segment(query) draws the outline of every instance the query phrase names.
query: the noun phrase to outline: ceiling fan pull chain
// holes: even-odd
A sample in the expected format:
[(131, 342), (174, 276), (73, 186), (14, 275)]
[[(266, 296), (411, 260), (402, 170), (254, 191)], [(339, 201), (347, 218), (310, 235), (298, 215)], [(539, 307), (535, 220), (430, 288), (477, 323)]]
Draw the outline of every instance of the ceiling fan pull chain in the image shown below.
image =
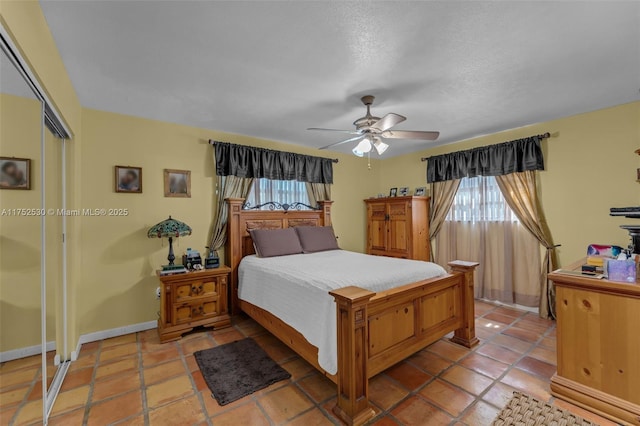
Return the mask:
[(370, 159), (371, 152), (370, 150), (367, 154), (368, 158), (368, 170), (371, 170), (371, 166)]

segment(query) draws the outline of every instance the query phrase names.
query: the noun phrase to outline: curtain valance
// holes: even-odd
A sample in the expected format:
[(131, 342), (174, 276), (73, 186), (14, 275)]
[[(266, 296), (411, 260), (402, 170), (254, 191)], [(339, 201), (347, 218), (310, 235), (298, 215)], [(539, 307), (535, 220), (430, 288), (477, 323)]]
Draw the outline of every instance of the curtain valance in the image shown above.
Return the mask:
[(235, 144), (215, 141), (216, 172), (217, 176), (233, 176), (245, 178), (265, 178), (275, 180), (295, 180), (303, 182), (333, 184), (333, 159), (318, 157)]
[(497, 176), (532, 170), (544, 170), (544, 161), (540, 142), (541, 136), (534, 136), (508, 142), (430, 157), (427, 166), (427, 179), (429, 183), (453, 180), (465, 177), (488, 176)]

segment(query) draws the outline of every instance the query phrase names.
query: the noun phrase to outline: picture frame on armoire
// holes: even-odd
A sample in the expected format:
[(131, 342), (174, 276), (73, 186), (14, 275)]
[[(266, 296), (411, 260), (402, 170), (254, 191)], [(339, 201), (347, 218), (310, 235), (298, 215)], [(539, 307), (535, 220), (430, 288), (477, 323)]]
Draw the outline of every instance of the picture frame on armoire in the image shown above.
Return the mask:
[(396, 197), (397, 195), (398, 188), (396, 186), (395, 188), (391, 188), (390, 190), (389, 197)]

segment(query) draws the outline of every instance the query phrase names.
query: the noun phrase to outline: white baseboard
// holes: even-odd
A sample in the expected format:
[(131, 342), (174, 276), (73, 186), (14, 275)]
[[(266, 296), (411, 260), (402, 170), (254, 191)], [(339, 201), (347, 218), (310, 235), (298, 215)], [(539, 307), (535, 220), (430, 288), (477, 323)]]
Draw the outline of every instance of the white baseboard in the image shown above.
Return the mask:
[[(35, 345), (27, 347), (11, 350), (3, 352), (0, 352), (0, 363), (2, 363), (13, 360), (30, 356), (35, 355), (41, 354), (41, 345)], [(46, 351), (48, 352), (56, 349), (56, 345), (55, 341), (51, 341), (46, 343)]]
[(75, 351), (72, 351), (71, 356), (71, 361), (77, 360), (81, 349), (81, 345), (83, 344), (119, 336), (152, 329), (157, 327), (157, 321), (147, 321), (149, 322), (140, 323), (101, 331), (84, 334), (79, 337), (77, 346)]
[(495, 300), (493, 300), (482, 298), (480, 298), (476, 300), (478, 300), (497, 305), (506, 306), (525, 311), (538, 314), (539, 313), (539, 309), (535, 307), (530, 307), (522, 305), (516, 304), (506, 303)]

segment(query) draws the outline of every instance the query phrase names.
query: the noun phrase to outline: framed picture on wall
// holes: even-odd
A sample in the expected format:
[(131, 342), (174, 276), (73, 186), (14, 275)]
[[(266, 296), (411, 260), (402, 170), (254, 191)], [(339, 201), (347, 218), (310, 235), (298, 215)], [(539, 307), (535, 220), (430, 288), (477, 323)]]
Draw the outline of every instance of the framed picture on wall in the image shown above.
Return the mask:
[(191, 197), (190, 184), (190, 171), (185, 170), (165, 169), (164, 172), (164, 193), (165, 197), (176, 197), (189, 198)]
[(424, 196), (426, 192), (426, 188), (424, 187), (416, 187), (414, 195), (417, 196)]
[(409, 195), (409, 191), (408, 187), (401, 187), (399, 191), (399, 195), (402, 196), (407, 196)]
[(392, 197), (396, 197), (397, 195), (397, 186), (396, 188), (392, 188), (391, 187), (389, 196)]
[(122, 193), (142, 193), (142, 167), (122, 166), (115, 166), (115, 192)]
[(0, 189), (30, 190), (31, 188), (30, 173), (31, 167), (31, 160), (26, 158), (4, 157), (0, 157)]

